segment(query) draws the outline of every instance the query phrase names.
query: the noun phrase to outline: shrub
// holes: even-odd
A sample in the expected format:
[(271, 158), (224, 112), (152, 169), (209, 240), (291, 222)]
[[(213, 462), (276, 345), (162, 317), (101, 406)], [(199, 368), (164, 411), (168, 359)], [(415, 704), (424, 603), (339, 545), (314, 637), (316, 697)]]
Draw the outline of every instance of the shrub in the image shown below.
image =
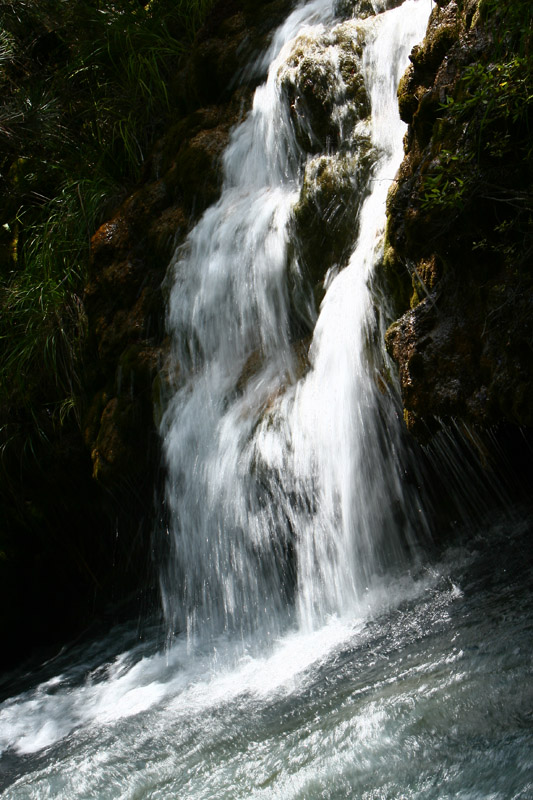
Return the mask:
[[(421, 206), (428, 211), (446, 208), (460, 212), (480, 198), (491, 202), (511, 205), (518, 211), (515, 222), (522, 229), (525, 217), (533, 211), (533, 201), (530, 190), (533, 164), (533, 140), (531, 135), (533, 122), (533, 69), (531, 56), (533, 10), (529, 0), (483, 0), (480, 4), (481, 19), (494, 40), (490, 62), (477, 62), (466, 67), (454, 91), (441, 106), (438, 134), (433, 137), (442, 147), (424, 177), (421, 193)], [(520, 175), (516, 175), (516, 164), (520, 164)], [(511, 179), (507, 186), (506, 176)]]

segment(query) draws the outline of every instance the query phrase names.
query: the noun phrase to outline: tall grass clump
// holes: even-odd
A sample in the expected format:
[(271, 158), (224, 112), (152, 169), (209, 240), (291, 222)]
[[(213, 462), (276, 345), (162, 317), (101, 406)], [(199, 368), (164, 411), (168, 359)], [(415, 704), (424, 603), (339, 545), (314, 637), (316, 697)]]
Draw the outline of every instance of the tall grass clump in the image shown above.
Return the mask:
[(167, 88), (212, 5), (212, 0), (103, 0), (0, 0), (0, 267), (0, 450), (32, 437), (46, 438), (69, 418), (77, 419), (82, 401), (82, 356), (87, 327), (82, 298), (87, 275), (90, 239), (99, 224), (139, 178), (140, 169), (154, 139), (173, 111)]

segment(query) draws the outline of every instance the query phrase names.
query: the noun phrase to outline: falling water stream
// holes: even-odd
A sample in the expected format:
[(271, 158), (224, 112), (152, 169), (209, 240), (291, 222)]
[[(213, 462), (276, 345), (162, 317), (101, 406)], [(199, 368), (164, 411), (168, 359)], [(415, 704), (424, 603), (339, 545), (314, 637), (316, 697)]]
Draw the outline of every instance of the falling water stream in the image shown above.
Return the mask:
[[(381, 253), (387, 191), (401, 159), (404, 126), (397, 113), (396, 89), (412, 46), (423, 36), (429, 8), (428, 2), (410, 2), (385, 14), (335, 26), (331, 19), (331, 3), (314, 1), (291, 17), (278, 34), (278, 54), (270, 66), (267, 82), (256, 91), (252, 113), (235, 133), (224, 159), (225, 181), (220, 201), (206, 213), (176, 257), (169, 316), (182, 383), (168, 407), (163, 428), (169, 474), (168, 492), (177, 575), (171, 575), (164, 597), (177, 629), (202, 638), (220, 630), (272, 635), (288, 624), (291, 550), (297, 573), (295, 623), (310, 631), (333, 613), (353, 613), (380, 566), (384, 548), (399, 558), (398, 535), (408, 539), (410, 534), (387, 519), (389, 511), (409, 504), (398, 477), (396, 423), (389, 419), (387, 439), (379, 445), (384, 412), (366, 350), (372, 304), (369, 276)], [(371, 186), (358, 218), (360, 235), (348, 265), (330, 283), (314, 333), (308, 374), (297, 381), (299, 367), (291, 336), (291, 302), (286, 271), (299, 269), (289, 259), (291, 213), (299, 198), (306, 162), (301, 158), (282, 86), (300, 50), (323, 53), (322, 65), (334, 87), (339, 129), (355, 163), (360, 149), (371, 147), (375, 162), (368, 178)], [(363, 73), (373, 114), (346, 129), (351, 104), (345, 96), (338, 41), (364, 39), (364, 54), (353, 65)], [(339, 169), (329, 156), (329, 170)], [(309, 23), (294, 40), (304, 20)]]
[[(166, 636), (157, 624), (117, 628), (108, 639), (74, 648), (44, 667), (0, 706), (0, 798), (188, 798), (301, 798), (524, 800), (533, 796), (531, 645), (531, 529), (526, 508), (501, 509), (490, 521), (457, 518), (457, 532), (447, 550), (428, 550), (435, 517), (416, 478), (416, 460), (405, 447), (393, 388), (384, 392), (387, 358), (380, 348), (387, 310), (377, 313), (373, 271), (382, 254), (386, 196), (402, 157), (403, 126), (397, 113), (396, 88), (413, 46), (423, 38), (431, 1), (373, 2), (376, 14), (364, 19), (337, 20), (331, 0), (300, 3), (277, 32), (262, 63), (269, 76), (256, 92), (251, 112), (233, 134), (224, 157), (221, 199), (206, 212), (173, 259), (168, 320), (177, 383), (165, 411), (161, 431), (168, 470), (169, 556), (161, 577)], [(318, 310), (303, 256), (294, 244), (295, 220), (305, 192), (319, 193), (320, 174), (338, 175), (349, 162), (357, 195), (351, 255), (327, 271), (325, 294)], [(343, 145), (305, 155), (302, 136), (311, 142), (316, 132), (286, 88), (293, 85), (302, 53), (310, 54), (327, 76), (334, 98), (330, 127)], [(354, 111), (356, 101), (347, 82), (360, 73), (372, 114)]]

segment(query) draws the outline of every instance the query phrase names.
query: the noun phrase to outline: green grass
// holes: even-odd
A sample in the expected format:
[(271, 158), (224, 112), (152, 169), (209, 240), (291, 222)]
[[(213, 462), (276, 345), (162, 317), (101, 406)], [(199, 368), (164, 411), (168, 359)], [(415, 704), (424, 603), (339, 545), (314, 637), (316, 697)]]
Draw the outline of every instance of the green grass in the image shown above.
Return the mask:
[(0, 118), (0, 447), (6, 447), (22, 418), (27, 435), (42, 437), (72, 414), (78, 416), (82, 400), (82, 354), (87, 329), (82, 297), (87, 275), (90, 236), (139, 178), (140, 170), (153, 142), (173, 110), (167, 88), (212, 5), (212, 0), (153, 0), (144, 6), (134, 0), (0, 0), (0, 90), (3, 99)]

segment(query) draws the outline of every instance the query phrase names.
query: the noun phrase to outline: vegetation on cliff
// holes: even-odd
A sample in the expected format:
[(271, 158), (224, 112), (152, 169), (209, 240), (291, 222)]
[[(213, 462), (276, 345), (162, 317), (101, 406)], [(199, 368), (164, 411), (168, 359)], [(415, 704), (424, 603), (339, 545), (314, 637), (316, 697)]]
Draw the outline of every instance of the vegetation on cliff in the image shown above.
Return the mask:
[[(29, 444), (36, 434), (45, 436), (70, 413), (79, 413), (81, 350), (86, 328), (82, 294), (87, 275), (90, 237), (99, 223), (137, 179), (149, 148), (169, 112), (171, 78), (211, 3), (207, 0), (155, 0), (145, 5), (129, 0), (84, 0), (75, 4), (49, 0), (13, 0), (0, 6), (0, 83), (4, 100), (0, 124), (3, 203), (0, 233), (1, 319), (2, 356), (0, 362), (1, 408), (19, 409), (18, 427), (24, 426), (23, 440)], [(11, 421), (3, 424), (3, 448), (19, 431), (11, 415)]]
[[(424, 176), (422, 187), (422, 207), (430, 211), (434, 209), (453, 209), (461, 211), (478, 199), (490, 199), (509, 204), (518, 212), (508, 221), (499, 224), (499, 233), (517, 234), (524, 221), (524, 213), (531, 212), (531, 196), (527, 187), (509, 186), (501, 180), (506, 166), (522, 164), (526, 174), (530, 172), (533, 153), (531, 130), (533, 99), (533, 64), (530, 52), (533, 46), (533, 10), (530, 4), (517, 1), (504, 3), (484, 0), (478, 10), (480, 24), (491, 32), (492, 50), (481, 60), (469, 64), (461, 74), (454, 91), (447, 95), (441, 106), (434, 138), (439, 142), (438, 154)], [(512, 257), (519, 263), (526, 260), (531, 253), (517, 253), (515, 248)], [(509, 236), (511, 246), (516, 245), (519, 237)], [(503, 244), (491, 243), (503, 252)]]
[(421, 430), (420, 422), (432, 425), (432, 419), (452, 417), (489, 426), (500, 421), (529, 426), (533, 424), (532, 388), (533, 234), (533, 152), (531, 136), (533, 125), (533, 10), (528, 0), (441, 0), (432, 13), (426, 41), (411, 54), (411, 64), (399, 87), (400, 112), (409, 125), (405, 157), (397, 183), (389, 197), (389, 218), (386, 269), (398, 301), (397, 313), (408, 310), (388, 332), (388, 346), (399, 367), (407, 422), (411, 428)]

